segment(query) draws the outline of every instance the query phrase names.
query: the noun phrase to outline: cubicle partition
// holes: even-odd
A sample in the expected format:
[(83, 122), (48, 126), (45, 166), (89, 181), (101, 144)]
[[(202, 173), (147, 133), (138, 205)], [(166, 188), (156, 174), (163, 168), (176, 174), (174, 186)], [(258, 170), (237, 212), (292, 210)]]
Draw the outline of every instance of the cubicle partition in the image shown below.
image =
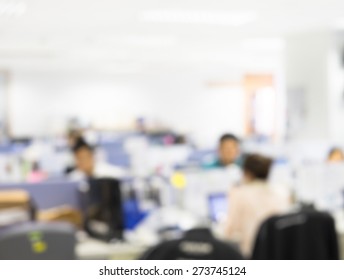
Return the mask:
[(331, 212), (335, 212), (344, 208), (344, 164), (338, 163), (328, 164), (322, 163), (320, 164), (312, 164), (299, 166), (296, 170), (295, 189), (295, 194), (298, 201), (313, 203), (319, 209)]
[(24, 183), (0, 184), (0, 190), (21, 189), (27, 191), (30, 195), (38, 209), (42, 210), (57, 207), (63, 205), (67, 205), (76, 209), (81, 209), (81, 199), (80, 195), (79, 190), (81, 183), (72, 181), (55, 181), (51, 182), (47, 182), (37, 183)]

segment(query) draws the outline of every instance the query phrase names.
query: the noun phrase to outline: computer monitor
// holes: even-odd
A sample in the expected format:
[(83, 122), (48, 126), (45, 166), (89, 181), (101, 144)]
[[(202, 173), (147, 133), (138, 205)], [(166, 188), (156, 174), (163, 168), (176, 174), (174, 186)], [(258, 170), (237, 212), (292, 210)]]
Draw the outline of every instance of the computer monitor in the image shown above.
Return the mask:
[(220, 222), (227, 216), (228, 208), (228, 198), (226, 193), (218, 193), (216, 194), (211, 194), (208, 196), (209, 212), (210, 217), (213, 222)]

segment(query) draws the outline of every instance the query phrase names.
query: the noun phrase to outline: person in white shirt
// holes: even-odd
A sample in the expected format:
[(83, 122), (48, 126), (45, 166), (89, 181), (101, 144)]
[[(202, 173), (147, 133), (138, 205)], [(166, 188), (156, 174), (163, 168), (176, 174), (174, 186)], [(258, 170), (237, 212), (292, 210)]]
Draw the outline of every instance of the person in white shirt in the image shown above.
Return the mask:
[(95, 155), (93, 147), (88, 144), (83, 140), (79, 140), (73, 148), (73, 151), (76, 167), (74, 171), (70, 173), (69, 178), (76, 180), (81, 180), (91, 178), (112, 178), (119, 179), (124, 177), (127, 175), (127, 171), (120, 167), (111, 165), (105, 162), (101, 162), (97, 161)]
[(231, 189), (229, 193), (229, 206), (225, 232), (225, 237), (239, 243), (241, 251), (246, 257), (250, 257), (253, 248), (256, 235), (262, 222), (270, 216), (286, 212), (291, 207), (291, 198), (289, 193), (281, 189), (270, 186), (267, 180), (272, 162), (272, 159), (256, 154), (246, 155), (243, 165), (244, 177), (244, 181), (241, 186)]

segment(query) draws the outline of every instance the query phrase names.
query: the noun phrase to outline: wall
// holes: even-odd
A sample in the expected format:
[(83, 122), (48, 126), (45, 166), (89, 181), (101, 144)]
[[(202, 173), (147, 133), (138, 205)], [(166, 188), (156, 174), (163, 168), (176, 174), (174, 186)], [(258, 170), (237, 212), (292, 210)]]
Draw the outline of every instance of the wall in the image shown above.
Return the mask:
[(325, 30), (323, 31), (302, 33), (293, 35), (288, 37), (286, 43), (286, 84), (288, 92), (294, 94), (289, 96), (288, 114), (291, 116), (290, 120), (298, 113), (293, 111), (297, 107), (297, 103), (302, 103), (302, 116), (298, 119), (292, 119), (297, 123), (288, 124), (298, 128), (292, 131), (290, 137), (293, 139), (328, 139), (330, 134), (329, 103), (330, 88), (329, 79), (329, 58), (332, 34)]
[(40, 136), (62, 132), (67, 119), (76, 116), (80, 117), (93, 123), (96, 127), (107, 128), (121, 127), (131, 125), (137, 116), (146, 116), (153, 117), (180, 131), (190, 133), (203, 145), (211, 145), (222, 132), (231, 131), (240, 135), (243, 133), (243, 95), (240, 88), (233, 87), (215, 88), (207, 87), (206, 80), (202, 75), (173, 73), (161, 75), (130, 75), (122, 76), (92, 72), (44, 71), (36, 71), (18, 70), (11, 72), (9, 93), (10, 101), (10, 124), (12, 135), (19, 136)]
[(332, 142), (337, 145), (342, 145), (344, 141), (344, 126), (342, 125), (342, 121), (344, 118), (344, 68), (343, 61), (344, 39), (343, 33), (338, 33), (340, 34), (335, 34), (334, 39), (333, 45), (330, 52), (329, 59), (329, 72), (328, 76), (330, 87), (329, 103), (328, 104), (329, 108), (330, 128), (330, 134)]
[(0, 133), (1, 135), (1, 131), (3, 124), (3, 123), (6, 117), (6, 107), (5, 109), (6, 103), (6, 89), (5, 78), (5, 74), (0, 71)]

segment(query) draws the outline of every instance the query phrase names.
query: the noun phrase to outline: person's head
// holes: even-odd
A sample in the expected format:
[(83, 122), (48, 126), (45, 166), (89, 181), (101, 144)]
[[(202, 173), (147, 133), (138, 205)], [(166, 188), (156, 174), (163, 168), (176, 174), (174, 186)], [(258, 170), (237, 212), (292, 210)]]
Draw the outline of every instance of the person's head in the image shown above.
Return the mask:
[(70, 147), (74, 147), (78, 142), (82, 140), (82, 131), (77, 129), (73, 129), (69, 131), (67, 136), (68, 140), (68, 144)]
[(240, 153), (240, 141), (235, 135), (231, 134), (226, 134), (222, 135), (219, 141), (218, 150), (219, 158), (220, 162), (224, 165), (228, 165), (234, 162), (239, 157)]
[(32, 162), (32, 171), (39, 171), (40, 169), (39, 163), (37, 161), (33, 161), (35, 162)]
[(328, 157), (328, 159), (327, 157), (328, 162), (340, 162), (344, 161), (344, 155), (343, 151), (339, 148), (337, 147), (332, 148), (329, 152)]
[(81, 171), (90, 176), (92, 175), (94, 167), (94, 152), (93, 147), (88, 144), (84, 141), (83, 140), (79, 140), (73, 147), (73, 154), (74, 152), (75, 161), (77, 169)]
[(255, 180), (262, 180), (264, 181), (268, 179), (269, 174), (272, 163), (272, 159), (258, 154), (250, 154), (245, 157), (243, 164), (244, 177), (247, 182)]

